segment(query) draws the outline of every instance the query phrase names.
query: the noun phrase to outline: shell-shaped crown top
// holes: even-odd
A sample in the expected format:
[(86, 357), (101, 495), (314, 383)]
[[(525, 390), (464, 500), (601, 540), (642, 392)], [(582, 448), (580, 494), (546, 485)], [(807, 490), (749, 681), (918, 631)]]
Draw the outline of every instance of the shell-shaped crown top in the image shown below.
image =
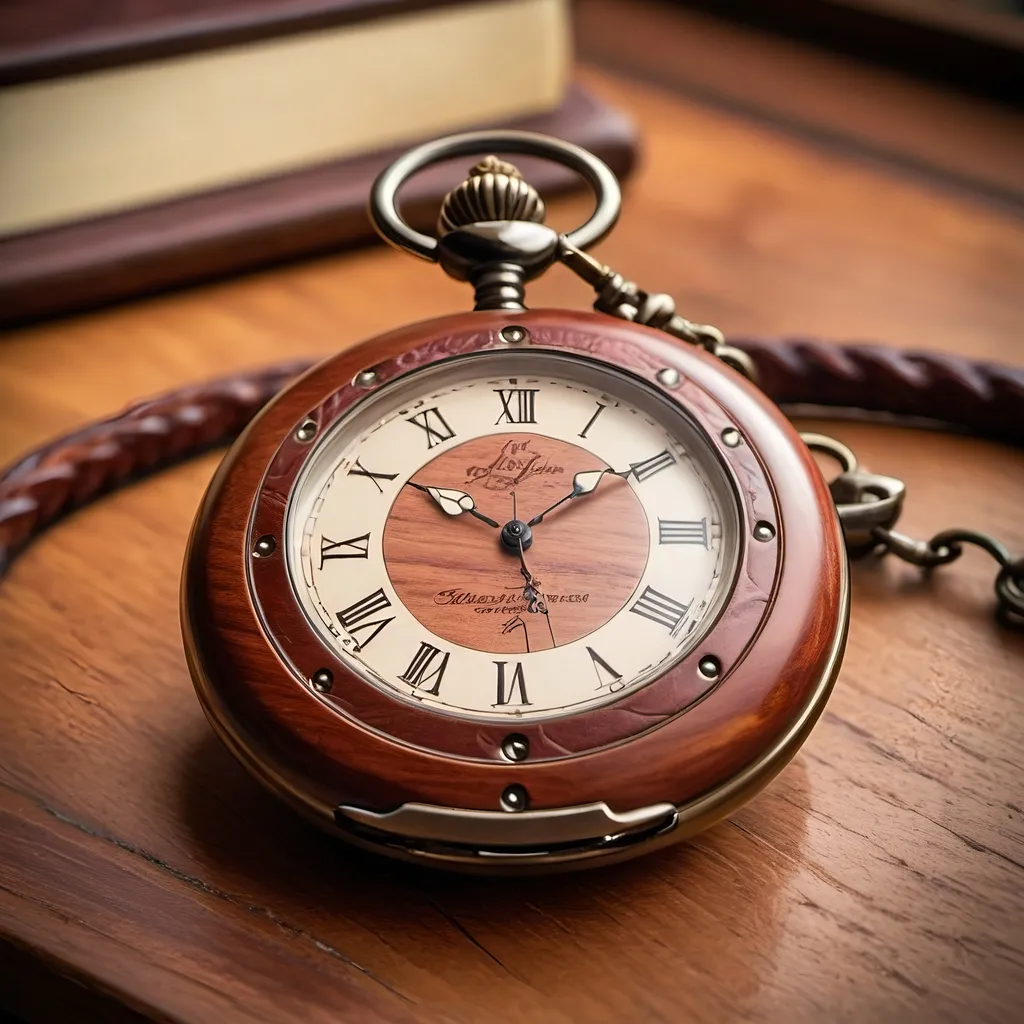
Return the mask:
[(482, 222), (515, 220), (542, 223), (545, 216), (545, 205), (536, 190), (524, 180), (517, 167), (492, 155), (483, 159), (470, 170), (468, 178), (445, 196), (438, 221), (437, 230), (442, 235), (461, 227)]

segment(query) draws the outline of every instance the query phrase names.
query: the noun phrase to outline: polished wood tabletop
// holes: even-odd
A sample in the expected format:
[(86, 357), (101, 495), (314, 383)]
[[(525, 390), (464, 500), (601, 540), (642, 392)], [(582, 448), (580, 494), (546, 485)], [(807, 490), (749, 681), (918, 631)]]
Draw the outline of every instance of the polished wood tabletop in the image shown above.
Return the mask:
[[(731, 819), (688, 843), (618, 867), (533, 879), (465, 878), (392, 864), (344, 848), (265, 794), (214, 738), (191, 688), (178, 627), (178, 583), (187, 529), (220, 455), (215, 452), (111, 495), (52, 529), (18, 559), (0, 587), (0, 1006), (27, 1020), (108, 1020), (372, 1022), (1013, 1021), (1024, 1004), (1024, 639), (993, 620), (993, 563), (976, 553), (930, 577), (891, 561), (855, 566), (849, 650), (833, 698), (805, 747), (768, 789)], [(627, 52), (615, 69), (582, 66), (580, 79), (636, 118), (646, 146), (618, 229), (599, 250), (602, 258), (649, 289), (672, 292), (684, 314), (734, 334), (804, 335), (922, 347), (1024, 364), (1024, 204), (996, 158), (1023, 139), (1018, 116), (957, 97), (964, 119), (932, 126), (952, 146), (988, 124), (988, 156), (958, 151), (956, 173), (929, 156), (927, 123), (901, 134), (892, 119), (941, 106), (941, 95), (892, 75), (829, 63), (838, 92), (868, 74), (878, 101), (875, 136), (863, 89), (849, 131), (820, 94), (810, 110), (793, 92), (784, 118), (757, 87), (743, 105), (703, 81), (689, 89), (674, 64), (662, 77)], [(330, 352), (398, 324), (468, 307), (468, 291), (431, 267), (379, 246), (12, 333), (0, 346), (0, 460), (148, 393), (288, 356)], [(816, 422), (854, 447), (867, 467), (908, 481), (904, 531), (921, 537), (955, 524), (989, 531), (1024, 552), (1024, 454), (981, 440), (886, 425)], [(531, 303), (584, 307), (585, 288), (557, 269), (530, 288)], [(585, 197), (554, 203), (554, 222), (569, 227), (587, 208)], [(602, 21), (582, 24), (583, 53), (600, 60)]]

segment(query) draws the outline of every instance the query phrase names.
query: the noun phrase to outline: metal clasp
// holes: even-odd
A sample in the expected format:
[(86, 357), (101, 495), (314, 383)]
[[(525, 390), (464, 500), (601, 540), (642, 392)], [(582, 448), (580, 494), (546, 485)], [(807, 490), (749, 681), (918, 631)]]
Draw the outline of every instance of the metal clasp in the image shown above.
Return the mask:
[(906, 487), (902, 480), (862, 471), (852, 450), (829, 436), (813, 433), (802, 433), (801, 437), (810, 449), (829, 455), (840, 464), (842, 472), (827, 485), (836, 505), (846, 545), (852, 558), (872, 553), (891, 554), (903, 561), (928, 571), (947, 564), (961, 557), (964, 544), (972, 544), (984, 550), (994, 558), (1000, 567), (995, 581), (998, 615), (1005, 624), (1024, 628), (1024, 558), (1014, 558), (1006, 547), (988, 534), (957, 528), (942, 531), (928, 540), (920, 540), (892, 530), (901, 513)]
[(814, 433), (802, 433), (801, 437), (811, 450), (829, 455), (840, 464), (842, 471), (828, 485), (837, 509), (847, 547), (853, 557), (866, 554), (878, 546), (876, 531), (893, 527), (900, 516), (907, 487), (901, 480), (861, 470), (856, 457), (850, 448), (830, 436)]
[(897, 521), (901, 513), (906, 490), (905, 484), (899, 479), (859, 470), (842, 474), (830, 483), (830, 491), (835, 501), (847, 546), (853, 556), (864, 553), (877, 546), (876, 530), (891, 528)]

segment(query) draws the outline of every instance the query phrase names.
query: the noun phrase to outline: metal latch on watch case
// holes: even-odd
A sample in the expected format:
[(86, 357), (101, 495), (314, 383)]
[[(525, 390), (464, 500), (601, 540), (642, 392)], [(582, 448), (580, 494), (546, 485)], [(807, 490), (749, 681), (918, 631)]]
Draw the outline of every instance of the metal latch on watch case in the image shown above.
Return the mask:
[(677, 808), (669, 803), (660, 803), (623, 813), (613, 812), (604, 801), (557, 809), (525, 810), (514, 813), (461, 809), (412, 802), (383, 814), (344, 804), (335, 809), (335, 821), (340, 829), (367, 843), (442, 858), (476, 856), (482, 860), (500, 858), (543, 861), (552, 858), (612, 851), (668, 834), (676, 828), (679, 818)]

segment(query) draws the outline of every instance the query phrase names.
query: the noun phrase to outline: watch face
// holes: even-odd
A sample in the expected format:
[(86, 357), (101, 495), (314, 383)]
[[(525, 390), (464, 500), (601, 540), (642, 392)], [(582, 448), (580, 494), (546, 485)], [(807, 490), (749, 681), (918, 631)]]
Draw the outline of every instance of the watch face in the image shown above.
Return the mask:
[(706, 634), (731, 589), (738, 551), (738, 510), (729, 479), (703, 435), (682, 409), (636, 378), (596, 360), (537, 350), (476, 353), (430, 366), (371, 393), (329, 431), (311, 452), (290, 496), (286, 519), (288, 569), (292, 586), (310, 623), (355, 673), (391, 695), (457, 716), (508, 721), (565, 715), (614, 701), (662, 674)]

